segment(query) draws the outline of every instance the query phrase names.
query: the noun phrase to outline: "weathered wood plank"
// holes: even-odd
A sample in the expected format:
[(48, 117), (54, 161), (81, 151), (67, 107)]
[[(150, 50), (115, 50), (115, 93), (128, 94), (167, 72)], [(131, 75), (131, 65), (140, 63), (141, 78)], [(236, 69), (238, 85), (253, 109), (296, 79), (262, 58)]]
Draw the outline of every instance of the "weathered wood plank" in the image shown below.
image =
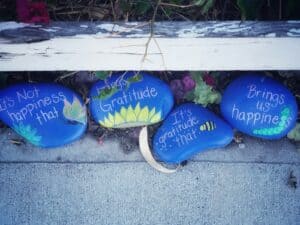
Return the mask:
[(154, 36), (151, 40), (147, 50), (147, 55), (145, 59), (146, 45), (150, 36), (150, 23), (120, 23), (58, 22), (54, 22), (47, 26), (22, 24), (12, 22), (0, 23), (0, 71), (36, 71), (71, 70), (300, 70), (300, 21), (272, 22), (242, 22), (238, 21), (222, 22), (163, 22), (155, 23)]
[[(150, 33), (150, 24), (147, 22), (116, 23), (98, 22), (54, 22), (49, 25), (34, 25), (10, 22), (5, 23), (0, 23), (0, 37), (16, 43), (40, 41), (50, 39), (56, 37), (61, 37), (79, 35), (96, 35), (100, 37), (131, 38), (135, 38), (148, 37)], [(207, 22), (156, 22), (154, 25), (154, 36), (164, 38), (188, 38), (211, 37), (296, 37), (300, 37), (300, 21), (287, 21), (267, 22), (247, 21), (243, 22), (239, 21), (229, 21), (225, 22), (209, 21)]]

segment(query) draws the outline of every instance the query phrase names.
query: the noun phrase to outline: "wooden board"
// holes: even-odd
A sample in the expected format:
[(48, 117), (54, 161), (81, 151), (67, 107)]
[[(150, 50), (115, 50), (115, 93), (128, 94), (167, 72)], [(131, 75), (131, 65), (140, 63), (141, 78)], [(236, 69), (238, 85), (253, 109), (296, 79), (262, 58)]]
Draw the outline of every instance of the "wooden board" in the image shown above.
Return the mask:
[(165, 22), (155, 23), (153, 37), (151, 38), (150, 23), (117, 23), (61, 22), (54, 22), (47, 26), (26, 24), (11, 22), (0, 22), (0, 71), (44, 71), (67, 70), (215, 70), (300, 70), (300, 21), (272, 22), (242, 22), (238, 21), (222, 22), (215, 22)]

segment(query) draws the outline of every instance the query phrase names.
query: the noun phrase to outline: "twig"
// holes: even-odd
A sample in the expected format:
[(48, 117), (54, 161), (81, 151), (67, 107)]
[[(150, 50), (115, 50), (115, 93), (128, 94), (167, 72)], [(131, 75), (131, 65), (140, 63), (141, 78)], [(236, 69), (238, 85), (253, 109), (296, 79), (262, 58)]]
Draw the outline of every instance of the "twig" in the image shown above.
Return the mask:
[(172, 20), (168, 14), (167, 14), (165, 10), (161, 5), (160, 8), (165, 15), (168, 19), (168, 20)]
[[(109, 31), (110, 33), (106, 36), (115, 35), (120, 35), (131, 32), (132, 31), (138, 28), (145, 26), (149, 24), (149, 22), (147, 22), (145, 23), (139, 24), (129, 28), (125, 31), (114, 31), (116, 25), (119, 25), (116, 23), (114, 23), (111, 31)], [(138, 46), (136, 45), (130, 45), (133, 46)], [(102, 38), (101, 36), (100, 39)], [(96, 36), (95, 38), (97, 38)], [(125, 47), (127, 47), (126, 45)]]
[(15, 145), (19, 146), (23, 144), (25, 144), (25, 142), (21, 139), (10, 139), (10, 142)]
[(146, 46), (144, 54), (142, 61), (143, 63), (146, 59), (146, 55), (147, 57), (149, 45), (154, 35), (154, 23), (157, 13), (159, 5), (160, 7), (161, 1), (162, 0), (158, 0), (157, 4), (156, 4), (152, 18), (150, 21), (150, 35), (146, 43)]
[(167, 3), (161, 2), (160, 5), (163, 6), (175, 7), (185, 9), (185, 8), (189, 8), (197, 6), (198, 5), (194, 3), (192, 4), (184, 5), (180, 5), (171, 3)]
[(190, 19), (178, 12), (176, 12), (177, 15), (186, 21), (192, 21)]
[(282, 0), (279, 0), (279, 20), (283, 19), (282, 18)]
[(32, 80), (31, 73), (29, 72), (27, 72), (28, 81), (29, 83), (33, 83), (35, 81)]
[(112, 0), (110, 0), (112, 12), (114, 20), (115, 22), (117, 19), (116, 13), (114, 8), (114, 4)]
[(224, 3), (222, 13), (222, 20), (224, 20), (226, 9), (227, 11), (228, 0), (225, 0)]
[(78, 71), (74, 71), (74, 72), (67, 73), (62, 75), (63, 76), (59, 76), (58, 78), (56, 78), (54, 82), (56, 82), (71, 76), (75, 75)]
[(165, 61), (164, 56), (160, 47), (155, 37), (153, 37), (153, 39), (157, 47), (162, 58), (163, 63), (163, 67), (167, 70), (166, 64)]

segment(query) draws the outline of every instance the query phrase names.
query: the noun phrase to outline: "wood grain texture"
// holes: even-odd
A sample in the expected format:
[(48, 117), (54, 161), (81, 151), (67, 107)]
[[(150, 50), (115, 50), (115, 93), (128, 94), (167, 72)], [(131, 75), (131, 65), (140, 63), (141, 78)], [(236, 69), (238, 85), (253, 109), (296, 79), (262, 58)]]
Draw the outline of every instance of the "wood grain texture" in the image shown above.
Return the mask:
[(238, 21), (222, 22), (155, 22), (154, 35), (149, 44), (145, 58), (146, 46), (150, 36), (150, 23), (121, 23), (59, 22), (54, 22), (47, 26), (22, 24), (13, 22), (6, 22), (0, 23), (0, 71), (42, 71), (65, 70), (300, 70), (300, 21), (272, 22), (242, 22)]

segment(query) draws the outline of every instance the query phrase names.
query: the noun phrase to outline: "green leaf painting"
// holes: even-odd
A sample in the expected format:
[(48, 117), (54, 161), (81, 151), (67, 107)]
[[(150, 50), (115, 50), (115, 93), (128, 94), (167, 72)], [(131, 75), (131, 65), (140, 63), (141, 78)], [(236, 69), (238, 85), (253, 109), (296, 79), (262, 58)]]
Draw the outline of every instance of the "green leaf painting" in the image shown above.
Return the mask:
[(119, 89), (116, 87), (107, 87), (103, 88), (100, 92), (99, 95), (94, 97), (96, 99), (104, 100), (111, 97), (116, 93), (117, 93)]
[(142, 75), (139, 73), (137, 73), (133, 76), (128, 78), (127, 81), (129, 84), (138, 82), (142, 80)]
[(37, 130), (29, 125), (24, 125), (21, 123), (22, 124), (14, 125), (13, 128), (15, 131), (17, 133), (23, 137), (29, 142), (35, 145), (39, 145), (41, 141), (42, 137), (38, 135), (37, 134)]
[(85, 106), (81, 104), (78, 98), (74, 96), (73, 101), (71, 104), (66, 98), (64, 101), (64, 103), (63, 114), (66, 119), (72, 122), (78, 122), (76, 123), (86, 124), (87, 121), (86, 108)]
[[(111, 97), (121, 89), (116, 85), (112, 86), (107, 86), (100, 91), (99, 95), (94, 97), (96, 99), (104, 100)], [(125, 80), (126, 81), (126, 85), (125, 88), (127, 89), (129, 88), (131, 84), (136, 83), (142, 81), (143, 77), (140, 73), (136, 73), (135, 75), (130, 77)]]

